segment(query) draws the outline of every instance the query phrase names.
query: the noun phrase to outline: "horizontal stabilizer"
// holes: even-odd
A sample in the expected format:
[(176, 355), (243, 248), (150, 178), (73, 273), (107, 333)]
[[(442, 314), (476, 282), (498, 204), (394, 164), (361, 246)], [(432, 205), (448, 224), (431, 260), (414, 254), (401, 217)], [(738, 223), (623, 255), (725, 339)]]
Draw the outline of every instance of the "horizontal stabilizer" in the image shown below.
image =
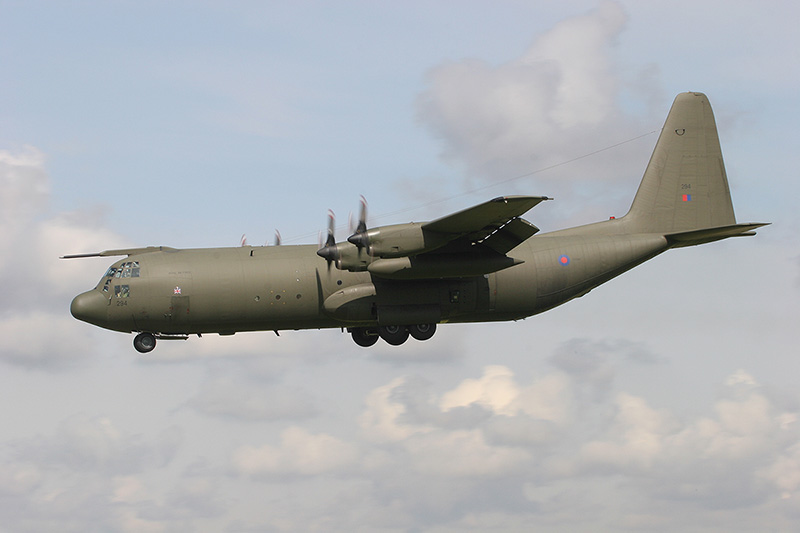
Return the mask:
[(768, 223), (742, 223), (732, 225), (680, 232), (665, 235), (672, 247), (681, 247), (690, 246), (708, 243), (731, 237), (744, 236), (751, 236), (755, 235), (754, 229), (770, 224)]

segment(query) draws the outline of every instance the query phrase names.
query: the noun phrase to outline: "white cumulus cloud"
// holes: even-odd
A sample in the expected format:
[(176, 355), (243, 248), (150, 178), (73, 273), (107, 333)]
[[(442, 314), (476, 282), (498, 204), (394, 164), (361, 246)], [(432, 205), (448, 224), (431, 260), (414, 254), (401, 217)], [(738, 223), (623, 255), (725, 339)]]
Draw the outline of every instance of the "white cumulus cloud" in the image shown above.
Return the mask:
[[(46, 159), (43, 153), (34, 147), (27, 146), (18, 150), (0, 150), (0, 290), (3, 296), (0, 306), (0, 360), (30, 368), (57, 369), (72, 366), (92, 353), (91, 348), (75, 349), (85, 345), (85, 334), (69, 314), (69, 302), (74, 295), (93, 286), (104, 268), (98, 265), (97, 273), (87, 279), (87, 262), (58, 260), (59, 256), (73, 252), (97, 251), (123, 244), (123, 239), (101, 225), (102, 208), (91, 212), (51, 213), (50, 208), (50, 181), (45, 167)], [(98, 263), (87, 260), (93, 267)]]
[[(492, 181), (507, 179), (565, 161), (641, 133), (618, 101), (620, 89), (624, 82), (615, 61), (614, 50), (616, 39), (625, 26), (627, 18), (621, 6), (613, 2), (604, 2), (587, 14), (565, 19), (543, 34), (519, 57), (501, 65), (492, 65), (477, 58), (445, 63), (428, 72), (428, 89), (418, 98), (418, 118), (444, 142), (444, 158), (465, 165), (472, 176)], [(590, 167), (569, 168), (574, 179), (599, 178), (596, 159)], [(617, 177), (625, 172), (625, 163), (617, 166)], [(623, 159), (618, 152), (615, 157)]]

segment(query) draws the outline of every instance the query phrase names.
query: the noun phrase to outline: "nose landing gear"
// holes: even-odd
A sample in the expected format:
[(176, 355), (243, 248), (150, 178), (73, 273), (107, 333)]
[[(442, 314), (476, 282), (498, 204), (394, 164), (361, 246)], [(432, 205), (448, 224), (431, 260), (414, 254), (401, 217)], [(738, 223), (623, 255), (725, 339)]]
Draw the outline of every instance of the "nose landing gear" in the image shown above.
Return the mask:
[(143, 332), (136, 335), (133, 341), (134, 348), (141, 353), (147, 353), (151, 351), (155, 348), (156, 344), (156, 337), (151, 333)]
[(135, 337), (133, 341), (134, 348), (141, 353), (147, 353), (152, 351), (156, 346), (156, 340), (188, 340), (188, 334), (179, 334), (159, 333), (155, 334), (148, 332), (140, 332)]

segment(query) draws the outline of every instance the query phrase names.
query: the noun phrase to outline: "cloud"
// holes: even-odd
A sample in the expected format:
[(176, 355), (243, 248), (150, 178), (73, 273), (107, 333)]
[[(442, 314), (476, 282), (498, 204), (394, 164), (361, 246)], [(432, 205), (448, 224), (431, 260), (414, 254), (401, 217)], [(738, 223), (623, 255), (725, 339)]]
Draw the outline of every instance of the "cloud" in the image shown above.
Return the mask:
[(44, 476), (40, 468), (33, 464), (0, 464), (0, 496), (23, 496), (30, 493), (41, 485)]
[(232, 462), (234, 470), (240, 474), (258, 478), (266, 478), (289, 475), (312, 476), (340, 471), (354, 464), (358, 456), (356, 447), (328, 434), (313, 434), (297, 426), (288, 428), (281, 433), (281, 444), (277, 446), (264, 445), (259, 447), (251, 446), (243, 446), (233, 453)]
[(245, 420), (257, 420), (300, 419), (307, 418), (317, 413), (309, 394), (301, 389), (279, 384), (248, 379), (238, 373), (229, 372), (221, 375), (214, 375), (203, 383), (195, 396), (188, 401), (188, 406), (206, 415)]
[[(0, 149), (0, 190), (4, 191), (0, 199), (0, 223), (7, 227), (17, 227), (22, 226), (29, 222), (46, 206), (50, 196), (49, 180), (44, 169), (45, 157), (41, 151), (32, 146), (26, 146), (15, 152)], [(1, 242), (5, 242), (9, 235), (5, 233)]]
[[(538, 377), (526, 386), (519, 383), (510, 367), (495, 365), (486, 367), (479, 378), (466, 378), (449, 390), (436, 394), (429, 382), (410, 376), (395, 379), (369, 393), (359, 424), (373, 451), (387, 451), (372, 467), (375, 472), (405, 472), (406, 483), (391, 490), (412, 492), (411, 486), (437, 479), (460, 480), (459, 492), (450, 503), (456, 509), (473, 500), (490, 479), (503, 479), (506, 489), (517, 496), (528, 494), (538, 499), (550, 488), (569, 491), (584, 485), (586, 500), (607, 503), (628, 517), (640, 513), (641, 522), (679, 525), (680, 521), (651, 510), (646, 502), (690, 500), (701, 509), (758, 505), (767, 506), (792, 497), (800, 486), (798, 413), (782, 410), (750, 373), (740, 369), (723, 379), (719, 397), (706, 413), (691, 417), (651, 405), (645, 398), (625, 391), (588, 397), (582, 389), (592, 390), (595, 384), (581, 372), (569, 374), (558, 371)], [(536, 520), (557, 516), (558, 501), (575, 501), (574, 496), (555, 498), (552, 492), (542, 502)], [(583, 340), (581, 345), (601, 348), (615, 343)], [(495, 518), (527, 520), (515, 510)], [(619, 479), (624, 486), (612, 495), (605, 491)], [(454, 513), (446, 518), (461, 523), (470, 515)], [(611, 366), (630, 363), (627, 357), (607, 362)], [(453, 415), (467, 409), (477, 410), (459, 417), (455, 425)], [(628, 346), (630, 353), (639, 353), (640, 348)]]
[(176, 427), (169, 427), (150, 439), (127, 431), (109, 417), (76, 415), (63, 420), (51, 433), (7, 441), (0, 467), (0, 513), (3, 517), (3, 527), (15, 531), (82, 531), (91, 523), (93, 528), (109, 531), (160, 531), (160, 524), (142, 517), (142, 510), (150, 508), (159, 497), (147, 480), (148, 476), (158, 476), (172, 461), (181, 443), (182, 434)]
[(402, 422), (402, 417), (407, 411), (407, 407), (393, 398), (395, 391), (406, 383), (407, 378), (399, 377), (387, 384), (371, 391), (365, 399), (366, 409), (359, 417), (359, 425), (367, 439), (377, 442), (388, 442), (402, 440), (415, 433), (431, 431), (431, 427), (409, 425)]
[(130, 434), (118, 428), (112, 420), (106, 417), (88, 417), (76, 415), (61, 422), (52, 437), (41, 436), (29, 441), (19, 441), (15, 445), (19, 459), (57, 469), (76, 472), (84, 472), (92, 471), (122, 475), (140, 471), (147, 467), (166, 464), (171, 460), (180, 443), (180, 432), (173, 428), (163, 431), (154, 444), (148, 444), (140, 436)]
[[(787, 416), (779, 411), (750, 376), (740, 370), (725, 380), (724, 396), (714, 403), (712, 416), (703, 416), (684, 422), (668, 410), (652, 408), (643, 398), (619, 392), (614, 399), (615, 414), (601, 435), (582, 444), (573, 466), (581, 473), (607, 476), (622, 475), (652, 498), (692, 499), (696, 503), (709, 509), (724, 506), (764, 504), (779, 493), (785, 497), (797, 489), (796, 472), (792, 470), (800, 436), (794, 424), (789, 423), (796, 415)], [(767, 479), (772, 486), (764, 485)]]
[(59, 261), (57, 257), (69, 252), (98, 251), (109, 247), (110, 243), (121, 244), (125, 240), (101, 226), (102, 210), (51, 214), (49, 210), (50, 196), (50, 181), (45, 168), (46, 157), (35, 147), (27, 146), (15, 151), (0, 149), (0, 291), (4, 295), (0, 307), (0, 360), (29, 368), (52, 370), (65, 369), (86, 361), (94, 352), (86, 342), (86, 337), (69, 314), (69, 301), (79, 291), (88, 289), (96, 280), (86, 278), (87, 263)]
[[(489, 181), (507, 179), (562, 162), (642, 133), (641, 128), (621, 107), (618, 100), (623, 81), (614, 60), (614, 43), (628, 20), (623, 10), (616, 2), (604, 2), (591, 12), (563, 20), (539, 37), (520, 57), (500, 65), (491, 65), (477, 58), (445, 63), (428, 72), (428, 88), (417, 100), (418, 117), (444, 144), (443, 156), (449, 161), (464, 164), (472, 176)], [(626, 174), (623, 154), (616, 152), (616, 175), (599, 174), (596, 157), (591, 166), (571, 167), (572, 180), (620, 178)], [(544, 179), (552, 174), (536, 176)]]
[(454, 408), (477, 404), (487, 408), (497, 415), (511, 416), (525, 414), (538, 419), (556, 422), (564, 422), (568, 415), (570, 400), (569, 384), (562, 376), (555, 374), (547, 376), (525, 388), (520, 388), (513, 379), (514, 374), (509, 368), (497, 365), (484, 368), (484, 375), (479, 379), (466, 379), (459, 386), (443, 395), (440, 404), (442, 410), (446, 412)]
[(23, 312), (0, 320), (0, 358), (6, 362), (33, 369), (54, 370), (62, 370), (73, 367), (89, 359), (94, 352), (90, 349), (81, 349), (86, 343), (86, 334), (75, 327), (74, 320), (68, 313), (66, 305), (60, 316), (51, 311), (41, 311)]

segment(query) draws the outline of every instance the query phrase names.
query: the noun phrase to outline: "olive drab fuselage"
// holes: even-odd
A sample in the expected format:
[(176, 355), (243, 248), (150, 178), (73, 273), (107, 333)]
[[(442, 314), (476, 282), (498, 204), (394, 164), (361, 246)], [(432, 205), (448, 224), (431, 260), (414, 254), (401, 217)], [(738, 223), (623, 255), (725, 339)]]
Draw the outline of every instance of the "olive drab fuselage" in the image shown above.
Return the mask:
[(153, 350), (157, 338), (179, 338), (206, 333), (232, 334), (241, 331), (331, 328), (347, 328), (358, 345), (369, 346), (381, 339), (395, 346), (409, 339), (428, 340), (441, 323), (515, 320), (542, 312), (588, 293), (593, 288), (671, 248), (697, 245), (731, 237), (752, 235), (763, 223), (736, 223), (714, 117), (708, 99), (701, 93), (682, 93), (675, 99), (628, 214), (620, 218), (544, 234), (520, 216), (548, 198), (543, 196), (503, 196), (432, 221), (368, 228), (364, 201), (357, 231), (344, 242), (335, 241), (331, 213), (327, 241), (321, 248), (306, 245), (175, 250), (165, 247), (109, 251), (65, 257), (128, 256), (112, 265), (95, 289), (77, 295), (70, 308), (74, 317), (107, 329), (138, 333), (133, 344), (141, 353)]
[[(474, 322), (518, 319), (544, 311), (573, 298), (667, 248), (666, 240), (659, 236), (637, 239), (608, 237), (602, 242), (587, 243), (582, 237), (541, 237), (514, 254), (525, 262), (496, 273), (460, 279), (412, 280), (381, 280), (366, 272), (351, 272), (330, 268), (316, 254), (315, 246), (280, 246), (161, 251), (131, 256), (114, 264), (95, 289), (106, 301), (106, 312), (97, 316), (96, 325), (123, 332), (148, 331), (163, 334), (230, 333), (241, 331), (301, 329), (408, 324), (420, 322)], [(127, 264), (138, 264), (138, 277), (124, 276)], [(373, 294), (360, 298), (359, 287)], [(355, 288), (353, 299), (347, 296)]]

